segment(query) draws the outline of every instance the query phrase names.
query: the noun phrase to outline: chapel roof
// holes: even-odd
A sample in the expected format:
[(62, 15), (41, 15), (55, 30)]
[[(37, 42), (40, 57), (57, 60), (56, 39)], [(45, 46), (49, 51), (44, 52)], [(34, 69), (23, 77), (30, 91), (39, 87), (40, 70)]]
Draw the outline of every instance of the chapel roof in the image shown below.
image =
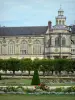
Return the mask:
[(45, 34), (47, 30), (48, 26), (32, 26), (30, 27), (0, 27), (0, 36), (11, 36), (24, 35), (36, 35)]

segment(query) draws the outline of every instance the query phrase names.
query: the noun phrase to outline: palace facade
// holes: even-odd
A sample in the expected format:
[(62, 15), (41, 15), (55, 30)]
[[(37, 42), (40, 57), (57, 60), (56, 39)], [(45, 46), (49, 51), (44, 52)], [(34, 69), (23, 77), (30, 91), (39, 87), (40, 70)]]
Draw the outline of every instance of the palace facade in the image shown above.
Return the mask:
[(17, 58), (19, 59), (24, 58), (29, 58), (33, 59), (38, 58), (42, 59), (43, 58), (48, 58), (52, 59), (56, 58), (60, 58), (75, 59), (75, 25), (69, 26), (70, 25), (66, 25), (66, 17), (64, 15), (64, 11), (60, 8), (58, 11), (58, 16), (54, 19), (56, 20), (56, 24), (53, 26), (52, 27), (52, 22), (50, 21), (48, 22), (48, 26), (43, 26), (21, 27), (0, 27), (0, 59)]

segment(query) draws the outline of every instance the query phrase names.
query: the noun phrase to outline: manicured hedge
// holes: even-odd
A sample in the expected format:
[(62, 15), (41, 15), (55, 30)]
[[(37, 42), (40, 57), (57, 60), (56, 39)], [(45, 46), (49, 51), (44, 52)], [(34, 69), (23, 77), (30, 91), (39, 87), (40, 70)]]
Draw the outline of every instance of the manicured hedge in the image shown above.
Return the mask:
[(57, 75), (61, 75), (61, 71), (66, 71), (68, 75), (69, 72), (74, 73), (75, 69), (75, 60), (67, 59), (53, 59), (55, 60), (47, 59), (38, 59), (32, 60), (28, 58), (24, 59), (19, 59), (11, 58), (9, 59), (2, 59), (4, 60), (0, 59), (0, 70), (7, 71), (7, 70), (12, 71), (13, 71), (13, 76), (15, 73), (15, 71), (19, 71), (19, 70), (23, 72), (24, 71), (28, 71), (30, 76), (30, 71), (32, 71), (36, 69), (43, 72), (43, 75), (45, 75), (45, 71), (47, 74), (48, 75), (47, 71), (48, 72), (50, 72), (51, 71), (53, 75), (54, 70)]

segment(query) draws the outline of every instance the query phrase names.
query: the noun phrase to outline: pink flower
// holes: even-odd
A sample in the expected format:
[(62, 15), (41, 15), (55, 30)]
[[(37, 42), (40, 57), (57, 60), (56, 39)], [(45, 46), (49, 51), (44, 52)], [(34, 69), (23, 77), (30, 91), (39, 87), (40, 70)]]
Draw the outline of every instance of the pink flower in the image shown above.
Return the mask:
[(36, 86), (33, 87), (36, 88)]

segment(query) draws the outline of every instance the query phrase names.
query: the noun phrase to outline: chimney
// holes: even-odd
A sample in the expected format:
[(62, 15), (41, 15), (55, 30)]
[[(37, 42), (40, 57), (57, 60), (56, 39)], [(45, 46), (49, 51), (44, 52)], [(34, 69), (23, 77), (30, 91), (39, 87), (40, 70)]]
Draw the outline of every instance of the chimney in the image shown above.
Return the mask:
[(50, 21), (48, 21), (48, 29), (51, 30), (52, 24), (52, 22)]

